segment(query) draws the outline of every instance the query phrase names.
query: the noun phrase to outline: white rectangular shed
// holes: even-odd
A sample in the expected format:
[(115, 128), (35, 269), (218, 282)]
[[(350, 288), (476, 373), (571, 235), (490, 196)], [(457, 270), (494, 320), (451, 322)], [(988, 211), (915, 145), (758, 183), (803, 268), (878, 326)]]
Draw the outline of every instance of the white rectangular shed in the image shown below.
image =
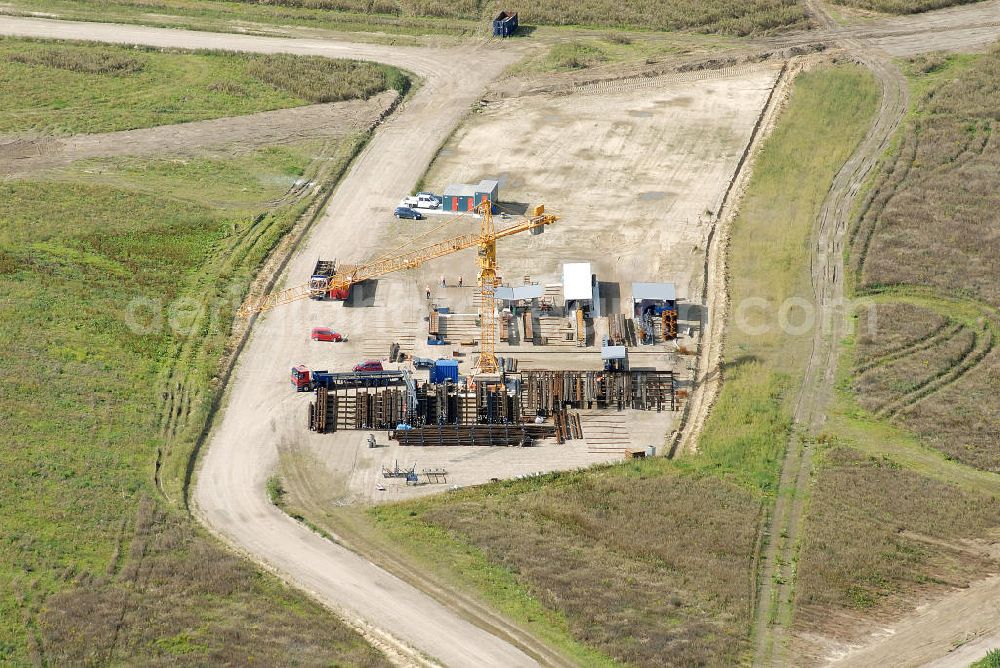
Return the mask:
[(563, 296), (565, 301), (576, 300), (591, 300), (593, 296), (591, 263), (563, 263)]

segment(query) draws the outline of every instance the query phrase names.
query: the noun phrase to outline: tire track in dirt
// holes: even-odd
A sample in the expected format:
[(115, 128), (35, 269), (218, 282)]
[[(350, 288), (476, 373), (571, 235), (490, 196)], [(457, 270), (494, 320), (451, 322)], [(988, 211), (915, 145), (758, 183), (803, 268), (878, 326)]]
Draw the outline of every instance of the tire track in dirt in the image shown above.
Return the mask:
[(386, 91), (368, 99), (298, 107), (224, 118), (108, 133), (81, 134), (68, 137), (20, 136), (0, 136), (0, 174), (11, 176), (66, 165), (78, 160), (102, 157), (202, 153), (206, 148), (230, 146), (242, 151), (265, 145), (282, 144), (301, 140), (347, 136), (363, 131), (392, 106), (399, 95), (397, 91)]
[(973, 343), (958, 362), (938, 375), (931, 377), (906, 394), (880, 410), (876, 413), (876, 417), (883, 419), (891, 419), (903, 411), (917, 404), (958, 381), (980, 364), (985, 357), (993, 348), (993, 334), (988, 325), (984, 325), (981, 331), (973, 331), (974, 337)]
[(922, 337), (904, 344), (896, 348), (865, 360), (853, 367), (852, 374), (858, 375), (876, 367), (886, 364), (925, 350), (955, 336), (963, 327), (960, 322), (944, 320), (940, 325)]

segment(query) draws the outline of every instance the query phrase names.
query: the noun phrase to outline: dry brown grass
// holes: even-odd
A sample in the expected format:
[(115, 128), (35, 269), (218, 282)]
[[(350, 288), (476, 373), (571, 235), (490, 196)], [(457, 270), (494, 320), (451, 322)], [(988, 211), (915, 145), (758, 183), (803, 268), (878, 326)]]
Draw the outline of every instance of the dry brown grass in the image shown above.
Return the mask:
[(974, 3), (982, 0), (831, 0), (836, 4), (863, 9), (896, 14), (907, 14), (923, 12), (950, 6)]
[(1000, 385), (1000, 349), (995, 348), (984, 359), (976, 369), (936, 394), (932, 400), (924, 401), (902, 412), (899, 417), (906, 426), (917, 433), (927, 442), (956, 460), (986, 470), (1000, 473), (1000, 401), (997, 396)]
[(246, 70), (247, 74), (272, 86), (313, 103), (326, 103), (360, 98), (364, 99), (393, 87), (404, 93), (408, 83), (399, 70), (376, 63), (345, 60), (336, 60), (320, 56), (299, 56), (287, 54), (253, 54), (246, 56)]
[(982, 535), (989, 528), (1000, 526), (1000, 504), (997, 499), (969, 493), (897, 466), (889, 459), (866, 458), (845, 447), (834, 447), (824, 453), (816, 472), (798, 567), (796, 598), (799, 628), (806, 630), (824, 630), (838, 609), (863, 610), (877, 607), (884, 610), (903, 604), (919, 591), (939, 590), (948, 585), (962, 585), (996, 567), (994, 563), (970, 550), (961, 540)]
[(321, 607), (289, 592), (244, 561), (194, 531), (187, 520), (168, 514), (147, 499), (139, 504), (134, 521), (134, 534), (127, 554), (102, 577), (78, 576), (72, 589), (47, 599), (39, 618), (42, 654), (50, 665), (100, 665), (132, 663), (140, 657), (143, 665), (291, 665), (386, 666), (390, 663), (352, 630), (338, 623), (331, 624)]
[(692, 30), (747, 35), (806, 25), (806, 15), (799, 0), (753, 0), (749, 3), (730, 0), (634, 0), (625, 3), (614, 0), (523, 0), (515, 5), (467, 0), (450, 1), (444, 0), (281, 0), (264, 3), (253, 0), (242, 0), (252, 4), (277, 4), (374, 14), (451, 18), (476, 20), (490, 17), (501, 9), (517, 10), (522, 24), (573, 25), (660, 30)]
[(878, 364), (856, 376), (853, 386), (860, 404), (869, 411), (876, 412), (959, 364), (975, 348), (977, 338), (974, 332), (966, 328), (962, 328), (953, 335), (945, 338), (934, 345), (882, 364)]
[(639, 666), (688, 665), (732, 665), (745, 659), (752, 592), (749, 580), (760, 501), (744, 489), (710, 476), (684, 475), (663, 471), (667, 462), (640, 462), (595, 472), (560, 474), (543, 481), (502, 483), (377, 510), (380, 520), (393, 526), (433, 524), (459, 535), (461, 540), (481, 549), (489, 562), (505, 566), (544, 607), (565, 616), (572, 637), (620, 661)]
[(884, 356), (898, 353), (942, 332), (947, 324), (947, 319), (932, 310), (908, 303), (880, 303), (861, 310), (858, 322), (858, 336), (855, 343), (856, 364), (862, 366)]
[(81, 73), (119, 76), (137, 73), (145, 69), (145, 61), (128, 54), (125, 50), (110, 48), (97, 48), (86, 50), (68, 46), (54, 46), (45, 51), (30, 51), (8, 54), (7, 59), (16, 62), (31, 65), (39, 65)]
[[(915, 294), (930, 305), (940, 297), (959, 298), (997, 325), (995, 308), (1000, 304), (1000, 225), (996, 224), (1000, 201), (997, 177), (1000, 172), (1000, 138), (994, 129), (1000, 118), (1000, 49), (977, 57), (931, 55), (913, 59), (909, 69), (917, 94), (917, 104), (902, 135), (901, 145), (876, 181), (852, 236), (852, 260), (861, 289), (890, 294)], [(1000, 471), (1000, 366), (996, 350), (988, 352), (994, 336), (966, 314), (964, 326), (978, 330), (982, 341), (968, 361), (969, 371), (897, 414), (899, 423), (951, 457), (985, 470)], [(918, 361), (936, 350), (943, 362), (951, 346), (921, 348), (917, 341), (913, 358), (874, 368), (858, 378), (855, 385), (865, 406), (877, 409), (895, 392), (926, 377)], [(898, 305), (878, 307), (891, 310), (889, 318), (881, 318), (873, 340), (859, 339), (859, 372), (871, 366), (872, 355), (886, 354), (923, 329), (925, 338), (936, 334), (925, 331), (933, 317), (919, 313), (918, 307)]]
[(929, 73), (930, 83), (907, 129), (897, 162), (876, 184), (876, 200), (863, 217), (855, 242), (854, 254), (859, 268), (862, 288), (898, 284), (920, 285), (965, 295), (1000, 307), (1000, 227), (994, 223), (1000, 207), (1000, 193), (995, 180), (1000, 171), (1000, 136), (992, 128), (1000, 119), (1000, 50), (993, 50), (957, 73), (946, 67), (947, 77)]

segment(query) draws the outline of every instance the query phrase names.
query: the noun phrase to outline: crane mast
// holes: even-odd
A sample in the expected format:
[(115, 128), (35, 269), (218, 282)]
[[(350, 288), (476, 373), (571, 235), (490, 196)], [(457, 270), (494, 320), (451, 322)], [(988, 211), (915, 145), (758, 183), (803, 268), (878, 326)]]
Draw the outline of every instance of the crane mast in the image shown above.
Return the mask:
[(495, 290), (499, 283), (496, 250), (496, 235), (492, 214), (492, 203), (488, 199), (479, 205), (481, 217), (481, 241), (478, 251), (479, 270), (478, 287), (480, 294), (480, 325), (481, 329), (480, 356), (476, 367), (477, 373), (497, 373), (498, 366), (495, 350), (496, 322)]

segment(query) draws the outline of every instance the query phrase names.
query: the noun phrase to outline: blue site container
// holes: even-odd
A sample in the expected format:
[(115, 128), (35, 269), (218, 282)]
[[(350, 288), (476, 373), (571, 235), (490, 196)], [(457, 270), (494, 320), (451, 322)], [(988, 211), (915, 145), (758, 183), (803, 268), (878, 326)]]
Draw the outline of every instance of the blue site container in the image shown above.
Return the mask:
[(430, 373), (430, 379), (433, 384), (442, 383), (448, 380), (457, 383), (459, 375), (458, 370), (459, 365), (457, 360), (437, 360)]
[(493, 32), (494, 36), (503, 37), (508, 37), (515, 32), (518, 26), (518, 16), (517, 12), (511, 13), (502, 10), (493, 20)]

